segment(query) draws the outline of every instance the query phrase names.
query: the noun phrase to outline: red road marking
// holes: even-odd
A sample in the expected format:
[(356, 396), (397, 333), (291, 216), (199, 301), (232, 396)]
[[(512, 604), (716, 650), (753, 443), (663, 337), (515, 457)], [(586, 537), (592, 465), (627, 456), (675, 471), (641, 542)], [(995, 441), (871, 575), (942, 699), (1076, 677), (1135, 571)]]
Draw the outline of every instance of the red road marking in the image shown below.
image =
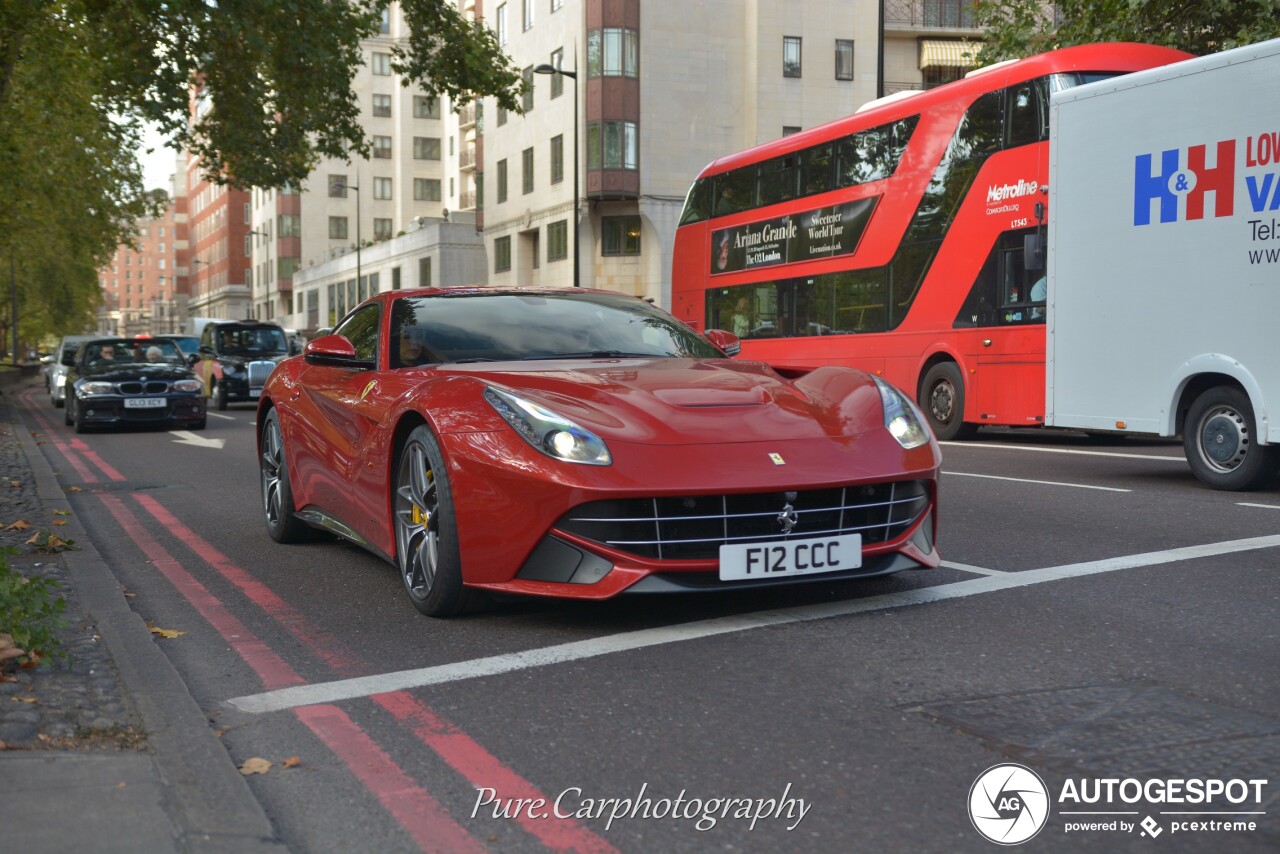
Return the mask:
[(31, 405), (29, 398), (34, 390), (24, 393), (22, 397), (27, 406), (27, 410), (38, 423), (44, 433), (68, 462), (76, 471), (83, 483), (90, 484), (95, 484), (99, 482), (98, 478), (80, 461), (79, 456), (56, 436), (53, 425), (35, 410)]
[[(531, 784), (495, 758), (454, 725), (445, 720), (405, 691), (376, 695), (371, 698), (414, 732), (421, 741), (444, 758), (477, 788), (488, 787), (497, 790), (501, 799), (523, 798), (530, 802), (540, 798), (549, 805), (553, 802)], [(519, 824), (552, 851), (599, 852), (617, 852), (613, 846), (572, 818), (559, 818), (553, 814), (546, 818), (530, 818), (524, 809), (516, 817)]]
[[(370, 670), (359, 657), (335, 637), (314, 627), (303, 614), (180, 521), (150, 495), (134, 493), (133, 498), (188, 547), (243, 592), (249, 598), (343, 676), (366, 676)], [(412, 729), (419, 739), (474, 786), (496, 788), (502, 798), (547, 798), (531, 783), (521, 777), (463, 731), (405, 692), (396, 692), (373, 697), (375, 701)], [(520, 825), (550, 849), (560, 851), (606, 852), (616, 851), (606, 841), (573, 819), (551, 818), (533, 821), (522, 816)]]
[(391, 758), (338, 707), (329, 704), (294, 709), (295, 715), (335, 753), (412, 836), (424, 851), (459, 852), (484, 852), (488, 850), (451, 818), (441, 805), (425, 794)]
[(97, 453), (93, 451), (80, 439), (74, 438), (71, 442), (71, 447), (81, 453), (110, 479), (119, 482), (127, 480), (127, 478), (114, 468), (101, 459)]

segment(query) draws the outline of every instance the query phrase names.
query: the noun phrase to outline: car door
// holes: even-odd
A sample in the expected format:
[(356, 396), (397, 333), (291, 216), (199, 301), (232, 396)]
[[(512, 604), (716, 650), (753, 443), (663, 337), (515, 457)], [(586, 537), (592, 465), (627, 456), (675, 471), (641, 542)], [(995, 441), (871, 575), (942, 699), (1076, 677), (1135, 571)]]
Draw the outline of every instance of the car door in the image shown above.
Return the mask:
[(378, 428), (390, 406), (387, 397), (379, 392), (386, 366), (379, 365), (382, 305), (376, 302), (359, 308), (333, 331), (351, 341), (361, 367), (309, 364), (302, 378), (299, 411), (303, 415), (301, 428), (312, 432), (312, 447), (324, 448), (324, 453), (312, 460), (316, 470), (298, 472), (310, 482), (313, 500), (371, 542), (380, 543), (379, 526), (385, 527), (386, 502), (383, 451), (378, 444)]

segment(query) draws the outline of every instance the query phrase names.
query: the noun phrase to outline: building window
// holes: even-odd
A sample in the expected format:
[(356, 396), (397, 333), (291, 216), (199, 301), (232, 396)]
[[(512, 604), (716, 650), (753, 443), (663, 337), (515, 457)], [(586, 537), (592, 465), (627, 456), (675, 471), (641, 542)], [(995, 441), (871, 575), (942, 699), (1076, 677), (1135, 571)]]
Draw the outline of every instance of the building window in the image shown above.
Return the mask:
[(522, 153), (522, 165), (523, 173), (522, 177), (523, 185), (522, 189), (524, 194), (528, 194), (534, 191), (534, 149), (531, 147), (525, 149)]
[(563, 0), (551, 0), (551, 12), (553, 13), (559, 10), (563, 7)]
[(928, 0), (924, 5), (923, 17), (925, 26), (930, 27), (961, 28), (971, 28), (975, 26), (973, 5), (971, 0)]
[[(564, 85), (564, 77), (558, 73), (551, 76), (550, 86), (551, 86), (550, 98), (553, 99), (560, 97), (563, 93)], [(550, 65), (557, 70), (561, 70), (563, 66), (564, 49), (560, 48), (552, 52)]]
[(437, 179), (432, 179), (414, 178), (414, 196), (415, 200), (424, 201), (441, 201), (441, 182)]
[(550, 166), (550, 183), (555, 184), (562, 182), (564, 178), (564, 142), (563, 135), (557, 135), (551, 139), (550, 144), (551, 159)]
[(282, 214), (277, 217), (277, 235), (280, 237), (301, 237), (301, 215), (292, 215)]
[(547, 255), (548, 261), (565, 260), (568, 256), (568, 237), (567, 220), (561, 220), (547, 224)]
[(496, 122), (499, 127), (507, 124), (508, 112), (504, 107), (498, 106), (497, 111), (497, 118)]
[(854, 41), (838, 39), (835, 42), (835, 79), (852, 81), (854, 77), (853, 63), (854, 57)]
[(497, 202), (502, 203), (506, 201), (508, 193), (507, 172), (507, 161), (505, 158), (497, 162)]
[(248, 258), (251, 254), (251, 239), (250, 235), (246, 235), (244, 239), (244, 256)]
[(329, 183), (329, 197), (342, 198), (347, 198), (347, 179), (346, 175), (338, 175), (330, 174), (328, 179)]
[(623, 169), (636, 169), (638, 165), (638, 145), (636, 124), (629, 122), (592, 122), (587, 127), (588, 168)]
[(783, 36), (783, 72), (785, 78), (801, 78), (801, 37)]
[(523, 0), (523, 11), (522, 16), (523, 30), (527, 31), (532, 28), (534, 21), (534, 0)]
[(374, 218), (373, 222), (375, 239), (382, 240), (388, 239), (392, 237), (393, 229), (393, 221), (389, 218)]
[(441, 116), (440, 112), (439, 99), (432, 96), (414, 96), (414, 114), (415, 118), (439, 119)]
[(373, 198), (380, 200), (388, 200), (392, 199), (392, 179), (385, 177), (375, 177), (373, 180)]
[(389, 76), (391, 73), (391, 55), (387, 53), (373, 52), (372, 56), (371, 71), (373, 75), (382, 76)]
[(606, 28), (601, 30), (593, 30), (588, 33), (587, 55), (588, 77), (611, 76), (638, 77), (638, 34), (635, 30), (619, 28)]
[(376, 117), (390, 117), (392, 114), (392, 96), (385, 94), (374, 94), (372, 97), (372, 115)]
[(530, 112), (534, 106), (534, 79), (532, 65), (523, 69), (522, 73), (525, 89), (524, 89), (522, 105), (524, 113)]
[(278, 258), (277, 263), (278, 279), (290, 279), (297, 270), (301, 269), (301, 258)]
[(510, 236), (503, 236), (495, 239), (494, 246), (494, 256), (495, 272), (508, 272), (511, 268), (511, 240)]
[(432, 285), (432, 259), (428, 257), (419, 258), (419, 274), (418, 287), (428, 287)]
[(641, 225), (639, 216), (602, 217), (602, 254), (606, 256), (632, 256), (640, 254), (640, 241)]
[(248, 202), (243, 205), (244, 210), (243, 212), (244, 216), (243, 220), (244, 224), (251, 224), (251, 206)]
[(415, 137), (413, 142), (414, 148), (414, 158), (424, 160), (441, 160), (441, 144), (439, 138), (431, 137)]
[(800, 126), (783, 126), (782, 131), (782, 136), (788, 136), (799, 133), (802, 129)]
[(373, 157), (376, 159), (391, 159), (392, 155), (392, 138), (389, 136), (382, 136), (376, 135), (372, 137), (373, 147)]
[(495, 32), (498, 44), (504, 46), (507, 42), (507, 35), (506, 16), (507, 8), (505, 3), (497, 6), (495, 17)]
[(384, 8), (381, 12), (379, 34), (386, 35), (390, 33), (390, 11), (388, 8)]

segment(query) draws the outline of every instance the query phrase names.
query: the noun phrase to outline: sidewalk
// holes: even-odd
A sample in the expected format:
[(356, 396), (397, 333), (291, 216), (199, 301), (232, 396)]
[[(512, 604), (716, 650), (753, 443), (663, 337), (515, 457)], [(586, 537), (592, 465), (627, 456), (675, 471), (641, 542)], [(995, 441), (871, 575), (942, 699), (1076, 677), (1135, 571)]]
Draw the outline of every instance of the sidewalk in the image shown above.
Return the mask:
[[(44, 573), (60, 581), (67, 604), (63, 642), (71, 660), (20, 673), (17, 682), (0, 683), (0, 849), (35, 854), (59, 852), (283, 852), (268, 819), (167, 657), (157, 646), (143, 620), (132, 611), (119, 585), (74, 516), (53, 513), (71, 509), (28, 424), (23, 421), (16, 395), (33, 387), (44, 400), (39, 375), (0, 371), (0, 530), (19, 520), (30, 522), (29, 529), (0, 531), (0, 545), (17, 546), (21, 553), (9, 557), (10, 566), (25, 574)], [(49, 530), (80, 548), (51, 555), (35, 555), (26, 540), (38, 530)]]

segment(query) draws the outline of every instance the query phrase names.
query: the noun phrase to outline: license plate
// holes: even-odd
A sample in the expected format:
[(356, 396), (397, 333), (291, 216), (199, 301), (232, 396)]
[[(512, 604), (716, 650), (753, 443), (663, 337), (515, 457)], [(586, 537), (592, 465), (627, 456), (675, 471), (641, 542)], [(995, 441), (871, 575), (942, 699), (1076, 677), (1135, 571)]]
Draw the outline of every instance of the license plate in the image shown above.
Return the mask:
[(748, 580), (834, 572), (860, 568), (862, 555), (860, 534), (845, 535), (742, 544), (721, 545), (719, 552), (719, 576), (721, 580)]
[(260, 397), (261, 392), (261, 388), (252, 388), (249, 392), (249, 398), (256, 398)]
[(167, 400), (160, 398), (126, 398), (123, 402), (124, 408), (139, 409), (147, 409), (164, 408), (168, 404)]

